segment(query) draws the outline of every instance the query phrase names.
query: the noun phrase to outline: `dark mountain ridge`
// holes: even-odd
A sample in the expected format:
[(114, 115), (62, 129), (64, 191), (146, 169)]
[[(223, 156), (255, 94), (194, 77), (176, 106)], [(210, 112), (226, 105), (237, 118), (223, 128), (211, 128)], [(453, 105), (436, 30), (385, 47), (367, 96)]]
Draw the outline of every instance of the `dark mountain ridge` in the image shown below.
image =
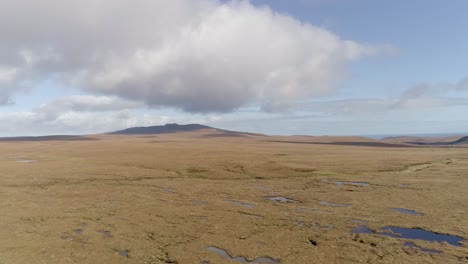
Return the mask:
[(212, 129), (217, 130), (215, 128), (203, 125), (197, 124), (193, 124), (181, 125), (173, 123), (175, 124), (168, 124), (161, 126), (137, 127), (133, 127), (108, 133), (110, 134), (129, 135), (135, 135), (156, 134), (172, 133), (183, 132), (188, 132), (206, 129)]
[(458, 145), (467, 144), (468, 144), (468, 135), (457, 140), (448, 142), (435, 142), (431, 143), (415, 141), (406, 142), (407, 144), (422, 145), (442, 146)]
[(203, 130), (212, 130), (214, 133), (205, 135), (205, 137), (241, 137), (251, 135), (261, 135), (259, 134), (233, 131), (220, 129), (204, 125), (196, 124), (190, 124), (182, 125), (174, 123), (160, 126), (138, 127), (133, 127), (129, 128), (108, 133), (108, 134), (119, 135), (139, 135), (162, 134), (174, 133), (185, 132), (193, 132)]

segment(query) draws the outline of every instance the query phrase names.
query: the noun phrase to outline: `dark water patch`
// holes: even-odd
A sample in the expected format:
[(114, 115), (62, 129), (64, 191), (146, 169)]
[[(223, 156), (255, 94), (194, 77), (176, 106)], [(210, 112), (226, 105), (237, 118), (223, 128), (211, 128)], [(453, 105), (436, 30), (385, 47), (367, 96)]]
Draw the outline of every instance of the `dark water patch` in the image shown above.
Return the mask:
[(334, 182), (334, 183), (340, 186), (341, 185), (351, 185), (360, 187), (364, 187), (369, 186), (369, 183), (365, 182), (349, 182), (341, 181), (338, 181)]
[(129, 253), (131, 253), (127, 250), (119, 250), (118, 253), (120, 256), (127, 258), (129, 258)]
[(370, 230), (367, 226), (360, 226), (356, 227), (351, 230), (351, 234), (374, 234), (374, 231)]
[(349, 207), (353, 205), (350, 204), (345, 204), (333, 203), (326, 201), (320, 201), (320, 205), (335, 207)]
[(83, 233), (83, 229), (77, 229), (73, 230), (74, 233), (79, 235)]
[(438, 243), (446, 242), (449, 244), (456, 246), (462, 246), (461, 241), (465, 240), (461, 237), (450, 235), (440, 234), (422, 229), (418, 228), (403, 228), (391, 226), (387, 226), (382, 228), (381, 229), (383, 235), (386, 235), (399, 238), (413, 239), (417, 239), (422, 240), (433, 242), (440, 242)]
[(241, 256), (237, 257), (232, 257), (231, 254), (230, 256), (226, 250), (217, 247), (213, 247), (211, 246), (206, 248), (208, 251), (214, 253), (223, 258), (227, 260), (235, 261), (241, 263), (245, 263), (266, 264), (279, 264), (280, 260), (275, 259), (267, 257), (262, 257), (255, 259), (251, 261), (247, 260), (246, 258)]
[(348, 185), (360, 187), (365, 187), (369, 186), (369, 184), (368, 182), (364, 182), (346, 181), (330, 181), (325, 179), (325, 180), (322, 181), (326, 183), (331, 183), (335, 184), (339, 186)]
[(279, 203), (286, 203), (297, 202), (296, 200), (290, 199), (285, 197), (277, 196), (275, 197), (268, 197), (269, 200)]
[(319, 208), (296, 208), (298, 209), (294, 209), (285, 211), (287, 214), (292, 213), (302, 215), (309, 213), (328, 213), (333, 212), (333, 211), (321, 209)]
[(102, 234), (104, 238), (110, 238), (111, 236), (111, 231), (103, 230), (98, 230), (98, 232)]
[(205, 201), (204, 201), (192, 200), (192, 204), (195, 205), (205, 205), (209, 203)]
[(441, 243), (445, 242), (451, 245), (456, 246), (462, 246), (461, 242), (464, 240), (462, 237), (444, 234), (440, 234), (422, 229), (418, 228), (403, 228), (391, 226), (387, 226), (380, 229), (379, 231), (375, 232), (371, 230), (365, 226), (359, 226), (351, 230), (351, 234), (375, 234), (398, 238), (410, 239), (421, 240), (432, 242), (437, 242)]
[(403, 208), (389, 208), (392, 210), (397, 211), (401, 213), (416, 215), (424, 215), (426, 214), (422, 213), (412, 210)]
[(435, 254), (441, 254), (444, 252), (440, 250), (426, 248), (418, 246), (415, 243), (411, 242), (405, 242), (404, 245), (406, 247), (413, 248), (418, 250), (422, 252), (430, 253)]
[(325, 210), (316, 208), (312, 208), (311, 211), (318, 213), (329, 213), (334, 211)]
[(227, 199), (226, 199), (223, 201), (230, 203), (241, 206), (242, 206), (250, 209), (255, 207), (254, 206), (253, 204), (243, 203), (239, 201)]

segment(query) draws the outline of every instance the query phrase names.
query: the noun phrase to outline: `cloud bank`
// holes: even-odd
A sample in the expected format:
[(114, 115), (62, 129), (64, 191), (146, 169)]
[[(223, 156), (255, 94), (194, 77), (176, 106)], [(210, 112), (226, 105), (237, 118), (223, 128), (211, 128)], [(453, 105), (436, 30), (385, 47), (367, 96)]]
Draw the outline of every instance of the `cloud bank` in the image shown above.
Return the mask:
[(257, 7), (247, 1), (189, 0), (83, 0), (79, 1), (63, 0), (32, 1), (28, 0), (0, 0), (0, 104), (8, 103), (14, 91), (31, 88), (37, 82), (53, 79), (65, 86), (72, 86), (94, 94), (119, 97), (140, 102), (152, 107), (171, 107), (194, 113), (229, 112), (244, 106), (261, 106), (264, 111), (275, 111), (285, 109), (299, 100), (329, 94), (345, 74), (347, 64), (357, 59), (377, 53), (379, 48), (344, 39), (322, 28), (301, 22), (289, 16), (275, 12), (267, 7)]
[(101, 133), (136, 126), (144, 126), (159, 125), (176, 122), (181, 123), (204, 123), (219, 119), (218, 115), (183, 115), (175, 116), (143, 110), (141, 103), (122, 99), (111, 96), (94, 96), (87, 95), (83, 96), (74, 96), (58, 98), (29, 111), (20, 111), (0, 112), (0, 136), (17, 136), (55, 134), (86, 134)]

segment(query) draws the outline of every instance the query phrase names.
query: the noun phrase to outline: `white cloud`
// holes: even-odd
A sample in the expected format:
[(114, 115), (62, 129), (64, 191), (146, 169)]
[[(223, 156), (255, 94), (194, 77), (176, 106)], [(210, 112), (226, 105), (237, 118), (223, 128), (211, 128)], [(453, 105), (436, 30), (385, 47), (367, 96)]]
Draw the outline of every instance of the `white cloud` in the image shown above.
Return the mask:
[(17, 70), (16, 68), (12, 68), (0, 67), (0, 82), (10, 82), (15, 78)]
[(126, 100), (115, 97), (101, 96), (74, 96), (59, 98), (51, 101), (30, 111), (6, 112), (0, 112), (0, 136), (42, 135), (45, 134), (85, 134), (100, 133), (122, 129), (127, 127), (160, 125), (168, 123), (204, 123), (221, 119), (216, 115), (171, 115), (163, 114), (153, 111), (143, 111), (141, 103)]
[(429, 97), (435, 97), (453, 93), (457, 94), (458, 93), (462, 93), (468, 90), (468, 76), (456, 82), (451, 82), (429, 83), (421, 83), (411, 87), (405, 90), (402, 95), (401, 94), (402, 99), (407, 99)]
[(81, 96), (74, 96), (59, 98), (51, 101), (39, 107), (36, 111), (42, 113), (50, 115), (57, 115), (66, 111), (87, 112), (110, 111), (130, 109), (138, 108), (142, 106), (142, 104), (137, 102), (127, 100), (115, 97), (103, 96), (99, 96), (83, 95)]
[(122, 0), (45, 0), (41, 1), (19, 0), (14, 1), (0, 0), (0, 59), (7, 69), (17, 69), (15, 79), (0, 85), (0, 99), (6, 100), (15, 89), (21, 89), (35, 82), (55, 77), (62, 81), (64, 85), (71, 85), (95, 93), (117, 96), (145, 103), (150, 106), (162, 106), (175, 107), (191, 112), (226, 112), (248, 105), (258, 105), (269, 111), (279, 110), (294, 104), (297, 100), (331, 93), (337, 81), (343, 78), (347, 63), (380, 52), (378, 48), (342, 39), (337, 35), (322, 28), (301, 22), (289, 16), (276, 13), (265, 7), (255, 7), (247, 1), (236, 1), (225, 3), (215, 0), (140, 0), (136, 1)]
[(15, 80), (17, 73), (17, 69), (14, 67), (9, 67), (1, 66), (0, 64), (0, 104), (5, 104), (9, 103), (9, 96), (11, 93), (13, 89), (13, 81)]

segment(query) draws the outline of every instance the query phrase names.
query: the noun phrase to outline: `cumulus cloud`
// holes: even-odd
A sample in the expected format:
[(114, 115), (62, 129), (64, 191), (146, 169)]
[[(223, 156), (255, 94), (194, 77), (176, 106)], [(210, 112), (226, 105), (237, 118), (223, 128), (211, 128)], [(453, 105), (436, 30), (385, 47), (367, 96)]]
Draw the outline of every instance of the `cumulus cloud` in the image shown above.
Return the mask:
[(0, 64), (0, 104), (5, 104), (9, 103), (9, 96), (13, 91), (13, 89), (12, 84), (16, 77), (17, 69), (13, 67), (7, 67), (3, 66), (3, 68)]
[(411, 87), (405, 90), (401, 95), (402, 99), (409, 99), (427, 97), (435, 96), (439, 96), (452, 93), (456, 93), (468, 91), (468, 76), (456, 82), (451, 82), (429, 83), (421, 83)]
[(99, 96), (83, 95), (81, 96), (74, 96), (59, 98), (51, 101), (43, 105), (36, 109), (37, 112), (43, 113), (49, 115), (57, 115), (66, 111), (87, 112), (110, 111), (139, 108), (143, 104), (136, 102), (127, 100), (115, 97), (103, 96)]
[(141, 103), (120, 99), (115, 97), (101, 96), (70, 96), (56, 99), (45, 104), (30, 111), (4, 112), (0, 112), (0, 136), (10, 136), (52, 134), (78, 134), (99, 133), (121, 129), (136, 126), (146, 126), (159, 125), (176, 122), (181, 123), (204, 123), (217, 120), (221, 117), (214, 115), (180, 115), (176, 116), (164, 115), (149, 111), (141, 112)]
[(246, 1), (192, 0), (83, 0), (79, 1), (63, 0), (32, 1), (28, 0), (0, 0), (0, 99), (4, 104), (15, 89), (25, 89), (38, 81), (52, 78), (60, 80), (62, 84), (105, 95), (116, 96), (142, 102), (150, 106), (163, 106), (179, 108), (189, 112), (228, 112), (247, 105), (257, 105), (268, 111), (280, 110), (293, 104), (300, 99), (328, 94), (343, 77), (347, 63), (379, 52), (380, 48), (342, 39), (337, 35), (322, 28), (301, 22), (287, 15), (277, 13), (266, 7), (257, 7)]

